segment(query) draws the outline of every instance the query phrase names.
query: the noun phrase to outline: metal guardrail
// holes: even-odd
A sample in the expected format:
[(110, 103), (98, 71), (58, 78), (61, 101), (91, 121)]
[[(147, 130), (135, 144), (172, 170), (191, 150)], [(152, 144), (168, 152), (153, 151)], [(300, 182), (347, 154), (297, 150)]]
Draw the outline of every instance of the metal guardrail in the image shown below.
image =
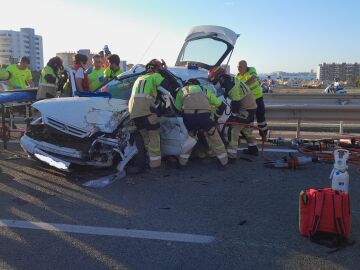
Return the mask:
[(330, 121), (360, 121), (360, 94), (265, 94), (264, 97), (267, 113), (267, 118), (270, 120), (293, 120)]
[(273, 121), (280, 120), (285, 121), (289, 121), (293, 120), (297, 121), (297, 137), (301, 136), (300, 135), (301, 121), (340, 121), (340, 135), (343, 131), (343, 121), (356, 121), (360, 122), (360, 94), (315, 94), (264, 94), (264, 100), (266, 108), (266, 116), (268, 120)]
[(295, 104), (293, 103), (299, 104), (303, 103), (310, 104), (340, 104), (344, 105), (349, 104), (355, 105), (356, 104), (360, 104), (360, 94), (331, 94), (309, 93), (303, 93), (299, 94), (299, 93), (294, 94), (284, 93), (273, 93), (269, 94), (264, 94), (264, 99), (266, 104)]

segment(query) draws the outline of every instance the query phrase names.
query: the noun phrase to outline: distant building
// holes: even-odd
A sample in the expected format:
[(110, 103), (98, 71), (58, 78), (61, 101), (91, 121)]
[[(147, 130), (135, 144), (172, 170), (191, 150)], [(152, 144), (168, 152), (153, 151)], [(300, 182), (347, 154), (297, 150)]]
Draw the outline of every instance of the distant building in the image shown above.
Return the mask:
[(294, 80), (298, 80), (311, 81), (316, 79), (316, 75), (315, 73), (307, 72), (291, 72), (278, 71), (274, 72), (266, 74), (258, 74), (261, 80), (262, 79), (266, 79), (268, 75), (272, 76), (275, 79)]
[[(88, 49), (81, 49), (77, 51), (79, 52), (66, 52), (56, 53), (56, 56), (60, 57), (63, 61), (63, 65), (66, 67), (72, 67), (73, 65), (73, 56), (78, 53), (86, 55), (88, 57), (88, 61), (86, 65), (86, 68), (89, 68), (92, 64), (92, 57), (97, 53), (90, 52), (90, 50)], [(120, 62), (120, 66), (123, 71), (129, 70), (127, 68), (127, 61), (125, 60), (121, 60)]]
[(61, 58), (63, 62), (63, 66), (66, 67), (72, 67), (73, 65), (73, 56), (77, 53), (75, 52), (62, 52), (60, 53), (56, 53), (56, 57), (57, 56)]
[(0, 30), (0, 65), (8, 65), (13, 63), (17, 63), (22, 56), (28, 56), (31, 62), (29, 68), (34, 71), (38, 71), (42, 69), (44, 65), (43, 52), (43, 46), (42, 37), (39, 35), (35, 35), (34, 29), (30, 28), (21, 28), (20, 31), (6, 30)]
[(123, 71), (127, 71), (128, 70), (127, 65), (128, 67), (127, 62), (126, 60), (121, 60), (120, 63), (120, 67)]
[(88, 61), (86, 65), (86, 68), (89, 68), (92, 64), (92, 58), (95, 53), (91, 53), (89, 49), (81, 49), (77, 51), (79, 52), (66, 52), (56, 53), (56, 56), (60, 57), (63, 61), (63, 65), (66, 67), (72, 67), (73, 65), (73, 59), (74, 55), (78, 53), (86, 55), (88, 57)]
[(341, 81), (345, 81), (349, 83), (353, 83), (360, 74), (360, 64), (358, 63), (351, 64), (347, 63), (343, 63), (339, 64), (335, 63), (322, 63), (324, 64), (319, 64), (317, 70), (317, 79), (323, 81), (332, 81), (336, 78), (337, 78)]

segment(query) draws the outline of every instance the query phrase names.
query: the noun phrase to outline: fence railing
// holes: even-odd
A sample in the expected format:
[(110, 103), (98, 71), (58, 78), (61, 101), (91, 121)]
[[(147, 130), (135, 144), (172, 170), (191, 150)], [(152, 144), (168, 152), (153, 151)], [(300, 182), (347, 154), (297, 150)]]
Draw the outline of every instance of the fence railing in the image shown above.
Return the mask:
[(296, 136), (300, 137), (301, 121), (339, 121), (339, 132), (343, 133), (343, 121), (356, 122), (360, 122), (360, 94), (264, 94), (264, 100), (266, 107), (266, 116), (268, 120), (273, 121), (281, 120), (284, 121), (297, 121), (297, 129)]

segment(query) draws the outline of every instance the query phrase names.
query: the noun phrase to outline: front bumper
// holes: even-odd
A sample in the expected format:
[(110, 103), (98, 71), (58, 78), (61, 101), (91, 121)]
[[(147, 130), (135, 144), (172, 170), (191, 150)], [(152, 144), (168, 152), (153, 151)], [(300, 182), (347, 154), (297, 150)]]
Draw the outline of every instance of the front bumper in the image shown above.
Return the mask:
[(55, 155), (57, 155), (75, 159), (81, 159), (83, 158), (81, 152), (77, 150), (69, 148), (64, 147), (60, 147), (49, 143), (35, 140), (31, 138), (25, 134), (25, 135), (21, 137), (20, 142), (21, 145), (24, 150), (30, 154), (34, 155), (37, 151), (41, 151), (51, 153)]
[(25, 151), (33, 156), (39, 160), (51, 166), (64, 171), (69, 171), (69, 169), (71, 162), (65, 160), (50, 154), (44, 151), (54, 150), (55, 148), (56, 152), (61, 152), (69, 154), (72, 152), (68, 150), (72, 150), (74, 155), (77, 157), (78, 153), (73, 152), (77, 150), (67, 149), (58, 149), (59, 147), (46, 143), (37, 141), (32, 139), (26, 135), (21, 137), (20, 143), (22, 147)]
[(99, 168), (104, 167), (110, 167), (112, 164), (112, 159), (105, 162), (95, 161), (85, 159), (80, 151), (71, 148), (61, 147), (45, 142), (35, 140), (31, 138), (25, 134), (25, 135), (21, 137), (20, 142), (23, 149), (28, 153), (41, 161), (53, 167), (55, 167), (61, 170), (68, 171), (70, 164), (74, 163), (74, 164), (95, 166)]

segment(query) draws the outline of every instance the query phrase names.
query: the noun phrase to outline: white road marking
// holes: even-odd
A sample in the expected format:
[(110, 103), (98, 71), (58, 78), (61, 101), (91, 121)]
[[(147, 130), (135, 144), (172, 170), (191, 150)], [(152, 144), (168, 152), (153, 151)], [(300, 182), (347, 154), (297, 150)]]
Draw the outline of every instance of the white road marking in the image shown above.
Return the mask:
[(146, 239), (181, 242), (194, 243), (204, 244), (208, 244), (214, 241), (215, 237), (211, 236), (194, 234), (178, 233), (156, 231), (140, 230), (104, 227), (98, 227), (77, 225), (63, 224), (52, 223), (36, 222), (17, 220), (0, 219), (0, 227), (18, 228), (50, 231), (54, 231), (74, 233), (94, 235), (107, 236), (125, 237)]

